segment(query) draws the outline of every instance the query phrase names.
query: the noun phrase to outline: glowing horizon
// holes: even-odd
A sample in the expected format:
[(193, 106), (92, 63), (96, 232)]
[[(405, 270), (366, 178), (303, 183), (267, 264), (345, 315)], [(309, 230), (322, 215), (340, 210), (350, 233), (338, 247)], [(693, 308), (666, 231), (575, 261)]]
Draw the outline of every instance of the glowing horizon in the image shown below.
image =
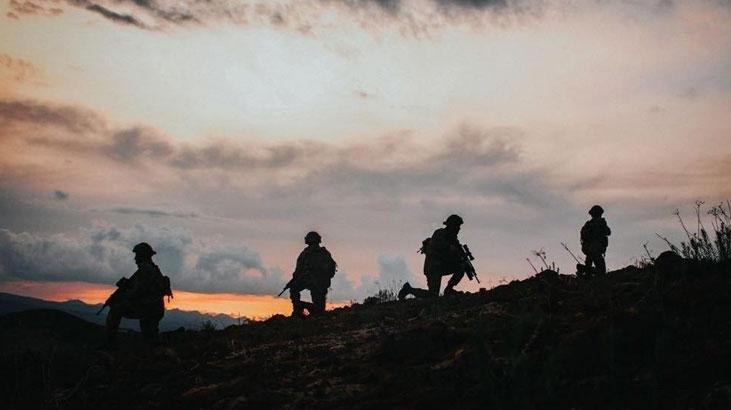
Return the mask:
[[(293, 0), (228, 2), (99, 0), (92, 3), (31, 0), (0, 3), (0, 174), (0, 284), (17, 281), (107, 286), (134, 270), (130, 249), (136, 242), (147, 241), (159, 252), (155, 259), (176, 288), (189, 293), (186, 305), (221, 311), (250, 303), (252, 312), (283, 312), (286, 299), (270, 300), (288, 280), (307, 231), (318, 230), (339, 265), (328, 300), (358, 300), (405, 281), (424, 286), (419, 245), (452, 212), (466, 220), (460, 235), (477, 257), (475, 264), (486, 284), (532, 275), (525, 258), (541, 248), (566, 272), (575, 264), (559, 243), (578, 249), (578, 231), (593, 204), (602, 204), (612, 231), (607, 258), (609, 269), (623, 267), (644, 254), (643, 242), (656, 254), (666, 248), (655, 232), (679, 240), (673, 209), (690, 211), (697, 198), (712, 204), (731, 197), (731, 83), (731, 6), (716, 1), (461, 1), (453, 0), (345, 1)], [(464, 282), (459, 288), (476, 291), (477, 283)]]
[[(225, 314), (235, 318), (244, 318), (252, 320), (258, 320), (265, 319), (277, 314), (289, 315), (292, 309), (287, 293), (278, 299), (276, 296), (228, 294), (224, 293), (210, 294), (181, 291), (174, 291), (174, 298), (166, 301), (166, 309), (178, 309), (186, 311), (195, 311), (208, 314)], [(81, 282), (64, 283), (60, 282), (46, 282), (13, 281), (9, 282), (0, 282), (0, 292), (58, 302), (78, 300), (88, 304), (102, 304), (113, 291), (115, 287)], [(328, 303), (328, 310), (347, 305), (342, 303)], [(304, 300), (308, 298), (306, 291)]]

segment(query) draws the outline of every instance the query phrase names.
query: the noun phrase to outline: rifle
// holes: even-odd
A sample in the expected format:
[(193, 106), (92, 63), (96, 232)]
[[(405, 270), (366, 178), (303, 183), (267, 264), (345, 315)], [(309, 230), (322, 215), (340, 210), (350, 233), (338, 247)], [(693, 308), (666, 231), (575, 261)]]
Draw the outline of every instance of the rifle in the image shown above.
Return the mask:
[(99, 315), (106, 307), (111, 305), (116, 302), (116, 300), (120, 298), (122, 294), (126, 289), (127, 285), (129, 281), (126, 277), (122, 277), (116, 284), (117, 288), (106, 300), (101, 308), (97, 311), (96, 315)]
[(561, 242), (561, 244), (564, 248), (573, 258), (578, 264), (582, 264), (582, 263), (568, 247), (564, 242)]
[(295, 278), (293, 277), (284, 287), (282, 291), (276, 296), (279, 297), (295, 283)]
[(472, 262), (475, 259), (470, 250), (466, 244), (461, 246), (462, 254), (462, 261), (465, 268), (465, 272), (469, 280), (476, 279), (478, 284), (480, 281), (477, 275), (476, 271)]

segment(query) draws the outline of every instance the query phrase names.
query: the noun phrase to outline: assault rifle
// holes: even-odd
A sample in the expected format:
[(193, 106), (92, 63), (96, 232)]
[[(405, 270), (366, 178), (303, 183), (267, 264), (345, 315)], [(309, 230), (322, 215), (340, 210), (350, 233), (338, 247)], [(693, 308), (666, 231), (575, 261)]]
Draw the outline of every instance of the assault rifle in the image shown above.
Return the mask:
[(292, 278), (284, 287), (282, 291), (276, 296), (279, 297), (287, 290), (291, 288), (291, 287), (295, 282), (296, 281), (295, 278)]
[(461, 246), (462, 254), (462, 262), (464, 266), (466, 274), (469, 280), (476, 279), (478, 284), (480, 281), (478, 277), (474, 266), (471, 262), (475, 259), (470, 250), (467, 244)]
[(117, 288), (106, 300), (101, 308), (97, 311), (96, 315), (99, 315), (106, 307), (111, 305), (117, 301), (121, 296), (126, 289), (129, 281), (126, 277), (122, 277), (116, 284)]

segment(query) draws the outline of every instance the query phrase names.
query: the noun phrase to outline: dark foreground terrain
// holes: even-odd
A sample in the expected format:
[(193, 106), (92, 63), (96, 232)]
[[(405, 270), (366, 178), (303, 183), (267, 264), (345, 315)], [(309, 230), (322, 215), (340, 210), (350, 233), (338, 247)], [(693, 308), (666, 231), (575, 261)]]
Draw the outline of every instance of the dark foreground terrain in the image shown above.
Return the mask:
[(163, 346), (147, 350), (135, 334), (122, 335), (119, 348), (110, 352), (98, 349), (103, 329), (57, 311), (37, 311), (0, 317), (0, 408), (124, 409), (352, 408), (359, 409), (407, 408), (591, 409), (596, 408), (680, 409), (731, 408), (731, 272), (728, 264), (702, 265), (676, 261), (670, 265), (640, 269), (632, 267), (610, 273), (607, 278), (584, 281), (547, 271), (526, 280), (507, 284), (485, 292), (430, 301), (411, 300), (337, 309), (320, 318), (302, 320), (280, 317), (218, 331), (179, 331), (165, 334)]

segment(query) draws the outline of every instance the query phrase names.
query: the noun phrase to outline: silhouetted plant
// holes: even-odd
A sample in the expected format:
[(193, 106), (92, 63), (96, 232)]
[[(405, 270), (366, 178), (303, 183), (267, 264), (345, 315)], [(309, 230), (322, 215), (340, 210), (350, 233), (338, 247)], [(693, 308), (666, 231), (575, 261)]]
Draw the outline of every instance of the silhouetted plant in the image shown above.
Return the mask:
[(364, 299), (363, 304), (369, 305), (393, 301), (397, 300), (398, 291), (400, 290), (404, 282), (393, 279), (384, 286), (378, 281), (374, 283), (380, 287), (376, 293), (376, 294), (369, 296)]
[(680, 248), (665, 237), (658, 235), (669, 246), (670, 250), (679, 254), (688, 259), (692, 259), (697, 261), (720, 262), (731, 260), (731, 204), (727, 201), (711, 208), (706, 214), (712, 216), (711, 225), (711, 234), (706, 228), (701, 218), (704, 201), (695, 201), (696, 229), (694, 233), (690, 231), (684, 221), (678, 209), (674, 212), (688, 240), (682, 241)]
[(648, 247), (649, 242), (645, 242), (642, 246), (645, 251), (646, 256), (644, 255), (634, 259), (634, 266), (641, 269), (648, 267), (653, 265), (655, 259)]
[(385, 302), (394, 301), (397, 299), (397, 295), (395, 291), (391, 289), (379, 289), (376, 294), (365, 298), (363, 304), (368, 305), (376, 304)]
[(542, 248), (538, 250), (531, 250), (531, 254), (539, 258), (542, 263), (544, 267), (539, 272), (528, 257), (526, 259), (535, 272), (538, 273), (548, 270), (553, 270), (551, 271), (559, 272), (560, 268), (559, 269), (553, 260), (549, 265), (547, 259), (547, 255), (544, 249)]

